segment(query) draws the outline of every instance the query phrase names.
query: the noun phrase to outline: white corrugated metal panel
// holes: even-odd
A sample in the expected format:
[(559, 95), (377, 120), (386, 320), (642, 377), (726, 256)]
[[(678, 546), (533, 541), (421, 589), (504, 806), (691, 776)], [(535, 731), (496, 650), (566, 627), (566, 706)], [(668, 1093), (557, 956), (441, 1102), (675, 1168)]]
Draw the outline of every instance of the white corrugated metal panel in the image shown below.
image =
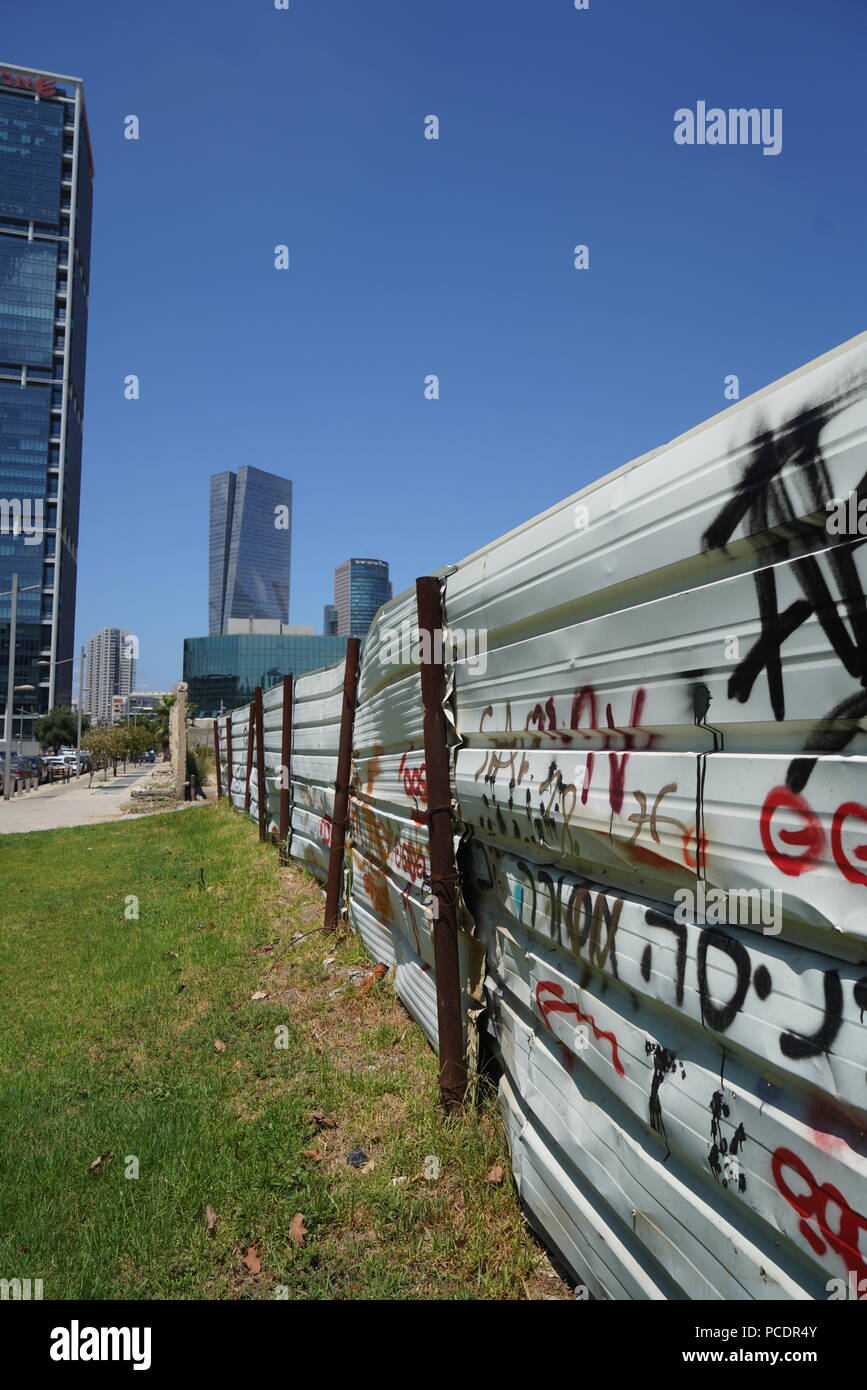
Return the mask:
[[(353, 794), (350, 811), (353, 858), (351, 890), (351, 919), (372, 957), (396, 968), (396, 993), (436, 1046), (437, 1016), (429, 874), (426, 783), (419, 666), (412, 661), (411, 633), (417, 620), (414, 590), (398, 596), (379, 611), (365, 640), (360, 671), (353, 754)], [(465, 1015), (481, 998), (482, 957), (478, 944), (462, 934), (459, 943)]]
[(353, 927), (359, 931), (371, 957), (397, 968), (397, 989), (431, 1038), (436, 1034), (435, 986), (430, 962), (417, 982), (406, 972), (409, 964), (422, 974), (422, 939), (431, 940), (431, 914), (425, 814), (427, 798), (425, 780), (419, 669), (401, 656), (400, 646), (389, 641), (391, 632), (407, 631), (416, 618), (414, 593), (399, 596), (378, 612), (362, 647), (353, 746), (352, 799), (350, 805), (352, 860), (350, 914)]
[[(867, 618), (863, 537), (834, 537), (825, 527), (830, 500), (847, 496), (867, 479), (867, 334), (569, 500), (458, 565), (446, 581), (446, 612), (455, 642), (456, 796), (470, 840), (463, 853), (464, 890), (486, 948), (491, 1025), (505, 1070), (500, 1094), (519, 1185), (534, 1223), (596, 1295), (620, 1298), (824, 1298), (830, 1277), (867, 1276), (867, 1033), (867, 944)], [(706, 903), (698, 922), (681, 910)]]
[(292, 856), (303, 861), (321, 881), (326, 880), (334, 804), (334, 790), (345, 672), (345, 659), (333, 665), (297, 678), (293, 684), (290, 834), (289, 849)]
[(231, 795), (233, 806), (243, 811), (246, 781), (246, 764), (250, 706), (241, 706), (232, 712), (232, 750)]

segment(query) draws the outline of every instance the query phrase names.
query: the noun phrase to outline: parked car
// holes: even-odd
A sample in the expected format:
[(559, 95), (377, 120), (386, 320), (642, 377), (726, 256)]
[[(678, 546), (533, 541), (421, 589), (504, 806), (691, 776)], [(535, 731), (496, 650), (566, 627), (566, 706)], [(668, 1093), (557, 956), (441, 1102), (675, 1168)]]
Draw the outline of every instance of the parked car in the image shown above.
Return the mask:
[(69, 766), (63, 756), (59, 755), (52, 755), (44, 759), (48, 776), (48, 780), (54, 781), (66, 778), (69, 774)]
[(48, 780), (48, 771), (45, 760), (42, 756), (36, 755), (26, 755), (23, 760), (26, 764), (36, 776), (40, 785)]
[[(33, 773), (25, 760), (18, 754), (13, 751), (10, 762), (12, 775), (18, 786), (26, 781), (28, 785), (32, 783)], [(0, 750), (0, 791), (5, 787), (5, 775), (6, 757), (5, 750)]]

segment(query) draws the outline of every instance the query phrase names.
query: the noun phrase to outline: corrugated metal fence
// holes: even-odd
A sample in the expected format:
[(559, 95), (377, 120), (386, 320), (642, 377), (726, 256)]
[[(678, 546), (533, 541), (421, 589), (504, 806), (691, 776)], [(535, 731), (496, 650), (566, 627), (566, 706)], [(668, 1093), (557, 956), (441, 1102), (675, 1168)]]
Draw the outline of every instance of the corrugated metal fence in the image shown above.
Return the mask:
[[(867, 609), (865, 605), (867, 500), (867, 334), (659, 450), (609, 476), (442, 574), (458, 855), (463, 894), (460, 962), (467, 1050), (474, 1053), (479, 1009), (503, 1069), (500, 1092), (517, 1183), (533, 1223), (596, 1297), (708, 1299), (827, 1298), (830, 1279), (867, 1278), (867, 1032)], [(437, 1029), (416, 597), (405, 593), (381, 610), (364, 644), (354, 732), (348, 906), (372, 956), (395, 967), (398, 993), (434, 1043)], [(297, 680), (292, 717), (290, 852), (326, 876), (343, 665)], [(263, 696), (269, 827), (279, 826), (281, 689)], [(232, 715), (233, 802), (243, 807), (249, 714)]]

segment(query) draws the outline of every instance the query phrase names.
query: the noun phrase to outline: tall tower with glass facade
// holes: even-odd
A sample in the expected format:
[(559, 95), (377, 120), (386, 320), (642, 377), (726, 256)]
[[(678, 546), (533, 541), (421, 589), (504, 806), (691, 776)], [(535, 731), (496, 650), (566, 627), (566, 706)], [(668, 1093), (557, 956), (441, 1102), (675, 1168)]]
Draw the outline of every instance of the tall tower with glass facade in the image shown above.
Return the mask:
[(379, 559), (353, 558), (334, 568), (334, 605), (337, 610), (337, 633), (341, 636), (351, 636), (361, 638), (366, 636), (377, 610), (392, 597), (388, 563)]
[(244, 466), (235, 473), (228, 471), (211, 476), (209, 530), (209, 636), (227, 635), (230, 619), (275, 619), (284, 624), (288, 621), (291, 555), (292, 481), (251, 466)]
[[(15, 666), (15, 710), (25, 709), (24, 737), (29, 738), (33, 717), (56, 705), (71, 704), (89, 280), (93, 166), (81, 80), (28, 68), (0, 65), (0, 592), (9, 591), (14, 571), (26, 592), (19, 597)], [(0, 598), (0, 708), (5, 707), (9, 658), (10, 598)]]

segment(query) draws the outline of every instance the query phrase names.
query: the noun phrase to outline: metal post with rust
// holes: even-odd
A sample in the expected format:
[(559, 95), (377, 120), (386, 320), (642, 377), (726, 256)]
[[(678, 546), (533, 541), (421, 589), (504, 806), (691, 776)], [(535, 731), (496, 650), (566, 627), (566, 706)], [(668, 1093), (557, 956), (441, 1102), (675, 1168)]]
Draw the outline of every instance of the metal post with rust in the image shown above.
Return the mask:
[(244, 806), (244, 813), (249, 815), (251, 800), (251, 782), (253, 762), (254, 736), (255, 706), (256, 695), (255, 691), (248, 708), (245, 783)]
[(278, 839), (281, 862), (288, 861), (288, 847), (290, 804), (292, 720), (293, 680), (292, 674), (283, 676), (282, 701), (281, 777), (280, 786)]
[(221, 755), (219, 725), (217, 718), (213, 719), (213, 731), (215, 758), (215, 767), (217, 798), (221, 800), (222, 794), (222, 780)]
[(267, 837), (267, 795), (265, 770), (263, 691), (261, 687), (257, 687), (255, 696), (256, 750), (257, 780), (257, 801), (259, 842), (264, 842)]
[(232, 738), (232, 718), (230, 714), (226, 720), (227, 773), (227, 793), (231, 807), (233, 804), (232, 800), (233, 778), (233, 761)]
[(340, 905), (340, 896), (348, 809), (354, 720), (356, 707), (360, 643), (359, 639), (350, 637), (347, 642), (336, 777), (334, 785), (334, 802), (326, 893), (324, 924), (326, 930), (336, 926)]
[(446, 716), (445, 718), (446, 678), (443, 656), (443, 619), (440, 580), (427, 575), (416, 580), (424, 741), (430, 881), (434, 911), (433, 928), (434, 962), (436, 983), (441, 1099), (447, 1111), (457, 1108), (466, 1096), (467, 1074), (464, 1053), (457, 918), (457, 878), (453, 839), (453, 819)]

